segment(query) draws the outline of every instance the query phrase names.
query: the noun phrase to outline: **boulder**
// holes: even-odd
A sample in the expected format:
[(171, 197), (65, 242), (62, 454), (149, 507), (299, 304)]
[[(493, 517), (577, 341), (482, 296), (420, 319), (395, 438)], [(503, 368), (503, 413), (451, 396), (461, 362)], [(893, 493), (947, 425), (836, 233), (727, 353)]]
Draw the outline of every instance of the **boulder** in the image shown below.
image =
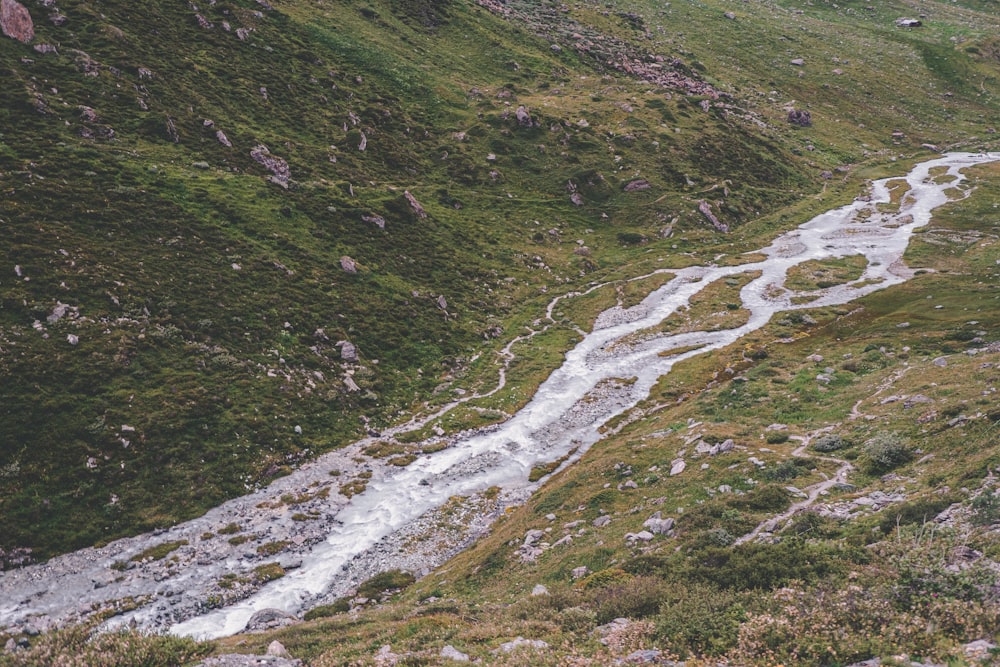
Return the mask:
[(787, 121), (791, 124), (801, 127), (809, 127), (812, 125), (811, 114), (808, 110), (793, 109), (788, 111)]
[(531, 592), (531, 596), (544, 596), (549, 595), (549, 591), (545, 586), (541, 584), (536, 584), (533, 588)]
[(603, 515), (593, 520), (592, 525), (595, 527), (602, 527), (606, 526), (611, 523), (611, 517), (607, 515)]
[(571, 577), (575, 580), (580, 579), (586, 576), (590, 573), (590, 569), (586, 566), (579, 566), (581, 567), (574, 568), (571, 572)]
[(728, 232), (728, 225), (722, 222), (716, 217), (711, 208), (711, 206), (706, 200), (700, 200), (698, 204), (698, 209), (718, 231), (724, 232)]
[(272, 174), (268, 180), (286, 189), (289, 187), (290, 171), (288, 164), (285, 160), (277, 156), (271, 154), (268, 147), (262, 144), (257, 146), (250, 151), (250, 156), (257, 162), (269, 170)]
[(466, 662), (470, 661), (469, 655), (462, 652), (450, 645), (447, 645), (441, 649), (439, 656), (446, 659), (459, 662)]
[(651, 188), (651, 184), (645, 179), (636, 179), (626, 184), (623, 188), (625, 192), (633, 192), (647, 190)]
[(357, 265), (356, 261), (352, 258), (345, 255), (340, 258), (340, 264), (343, 271), (353, 274), (357, 273)]
[(352, 343), (348, 341), (339, 341), (336, 345), (340, 350), (340, 355), (342, 360), (351, 363), (355, 363), (359, 361), (359, 357), (357, 347)]
[(291, 658), (291, 656), (283, 645), (277, 640), (273, 640), (268, 646), (266, 653), (267, 655), (285, 658)]
[(651, 533), (656, 534), (668, 535), (672, 533), (675, 522), (673, 518), (667, 518), (665, 519), (661, 517), (661, 512), (658, 511), (643, 523), (643, 527), (647, 528)]
[(244, 628), (244, 632), (261, 632), (289, 625), (297, 621), (295, 617), (281, 610), (273, 608), (266, 608), (258, 611), (252, 615)]
[(910, 18), (906, 17), (902, 17), (895, 20), (895, 25), (898, 27), (909, 28), (922, 27), (922, 21), (918, 19)]
[(0, 0), (0, 29), (5, 36), (15, 39), (25, 44), (30, 43), (34, 36), (33, 22), (27, 9), (15, 0)]
[(427, 213), (421, 205), (409, 191), (404, 191), (404, 196), (418, 217), (422, 219), (427, 217)]
[(686, 467), (686, 462), (682, 459), (678, 459), (673, 461), (671, 465), (670, 476), (675, 476), (683, 472)]
[(501, 644), (493, 653), (509, 653), (518, 649), (527, 648), (538, 650), (548, 648), (549, 644), (542, 640), (530, 640), (519, 636), (512, 641)]
[(519, 124), (520, 125), (529, 127), (533, 125), (533, 122), (528, 111), (525, 106), (521, 105), (516, 109), (515, 116)]

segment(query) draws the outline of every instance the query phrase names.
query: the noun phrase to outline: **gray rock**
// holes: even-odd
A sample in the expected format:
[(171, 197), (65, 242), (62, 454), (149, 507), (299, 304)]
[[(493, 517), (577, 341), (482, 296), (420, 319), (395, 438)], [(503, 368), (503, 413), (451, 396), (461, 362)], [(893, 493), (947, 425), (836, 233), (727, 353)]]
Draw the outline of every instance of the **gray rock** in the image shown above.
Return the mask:
[(526, 533), (523, 544), (527, 546), (533, 545), (539, 541), (544, 535), (544, 531), (535, 529), (534, 530), (530, 530)]
[(283, 645), (278, 640), (274, 640), (269, 644), (266, 652), (268, 656), (273, 656), (285, 658), (291, 658), (291, 656)]
[(651, 184), (645, 179), (636, 179), (626, 184), (623, 188), (625, 192), (633, 192), (647, 190), (651, 188)]
[(439, 656), (446, 659), (459, 662), (466, 662), (470, 661), (470, 656), (462, 652), (450, 645), (447, 645), (441, 649)]
[(948, 365), (945, 357), (939, 357), (934, 359), (932, 363), (936, 366), (944, 368)]
[(359, 361), (358, 351), (355, 345), (348, 341), (339, 341), (336, 345), (340, 350), (340, 355), (342, 360), (351, 363), (355, 363)]
[(921, 27), (922, 25), (922, 21), (918, 19), (902, 17), (895, 20), (895, 25), (898, 27), (908, 28)]
[(238, 654), (227, 654), (208, 658), (193, 667), (302, 667), (302, 660), (281, 657)]
[(592, 521), (592, 525), (599, 528), (606, 526), (611, 523), (611, 517), (608, 515), (604, 515), (599, 517), (598, 517)]
[(67, 341), (70, 345), (75, 346), (79, 343), (79, 337), (73, 334), (68, 334), (67, 337)]
[(15, 0), (0, 0), (0, 29), (4, 35), (26, 44), (31, 42), (34, 37), (33, 23), (30, 14), (26, 8)]
[(244, 632), (260, 632), (292, 624), (297, 620), (295, 617), (281, 610), (272, 608), (257, 611), (249, 620), (244, 628)]
[(518, 649), (529, 648), (537, 650), (547, 649), (549, 647), (548, 643), (542, 640), (530, 640), (519, 636), (514, 640), (502, 644), (492, 653), (509, 653)]
[(808, 110), (790, 109), (788, 113), (787, 120), (789, 123), (800, 127), (808, 127), (812, 125), (811, 114)]
[(661, 651), (656, 649), (641, 649), (632, 652), (625, 657), (623, 661), (628, 664), (639, 664), (654, 663), (658, 662), (661, 655)]
[(340, 265), (343, 271), (352, 274), (357, 274), (357, 265), (356, 261), (352, 258), (345, 255), (340, 258)]
[(604, 645), (609, 645), (609, 636), (614, 633), (619, 632), (627, 628), (632, 622), (626, 618), (617, 618), (606, 624), (596, 627), (591, 633), (598, 637), (598, 641)]
[(257, 162), (269, 170), (272, 174), (268, 180), (286, 189), (289, 187), (290, 175), (290, 170), (287, 162), (283, 159), (270, 153), (269, 149), (266, 145), (260, 144), (250, 151), (250, 156)]
[(670, 472), (670, 476), (675, 476), (682, 473), (686, 467), (686, 462), (682, 459), (678, 459), (672, 462)]
[(661, 512), (657, 512), (644, 522), (643, 526), (648, 529), (651, 533), (656, 534), (669, 535), (672, 531), (675, 523), (674, 519), (669, 517), (665, 519), (661, 518)]
[(516, 109), (515, 116), (518, 122), (522, 126), (526, 126), (530, 127), (533, 123), (529, 113), (525, 106), (521, 105)]
[(582, 578), (586, 576), (590, 573), (590, 569), (586, 566), (582, 566), (575, 568), (571, 571), (571, 575), (574, 580)]
[(805, 65), (804, 59), (800, 58), (796, 58), (789, 61), (791, 65), (801, 67)]
[(549, 595), (549, 591), (545, 586), (541, 584), (536, 584), (533, 588), (531, 592), (531, 596), (544, 596)]
[(4, 649), (5, 653), (12, 653), (17, 650), (17, 644), (13, 637), (11, 637), (6, 641)]

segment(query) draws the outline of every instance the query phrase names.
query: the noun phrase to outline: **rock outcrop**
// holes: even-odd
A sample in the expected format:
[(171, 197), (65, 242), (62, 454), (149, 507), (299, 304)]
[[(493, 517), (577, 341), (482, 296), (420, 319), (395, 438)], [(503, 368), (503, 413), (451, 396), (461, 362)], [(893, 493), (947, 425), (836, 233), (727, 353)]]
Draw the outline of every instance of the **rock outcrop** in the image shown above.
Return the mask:
[(34, 27), (30, 14), (26, 8), (15, 0), (0, 0), (0, 30), (7, 36), (26, 44), (31, 42), (34, 37)]
[(257, 162), (273, 173), (268, 179), (286, 189), (289, 187), (290, 174), (290, 170), (287, 162), (283, 159), (270, 153), (268, 147), (264, 145), (259, 145), (250, 151), (251, 157)]

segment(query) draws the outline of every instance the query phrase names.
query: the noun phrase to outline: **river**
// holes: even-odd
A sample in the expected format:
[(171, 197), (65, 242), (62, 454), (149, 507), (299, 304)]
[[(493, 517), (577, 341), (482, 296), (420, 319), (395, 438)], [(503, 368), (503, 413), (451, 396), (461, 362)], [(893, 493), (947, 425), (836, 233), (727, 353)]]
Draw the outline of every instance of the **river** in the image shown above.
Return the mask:
[[(49, 563), (0, 574), (0, 627), (36, 620), (39, 624), (81, 616), (81, 604), (150, 595), (118, 620), (134, 619), (142, 626), (208, 639), (238, 633), (257, 610), (274, 608), (297, 614), (320, 601), (345, 593), (359, 576), (351, 570), (374, 548), (457, 496), (467, 496), (495, 486), (527, 493), (537, 485), (527, 482), (531, 467), (572, 454), (564, 465), (570, 465), (601, 437), (600, 426), (646, 398), (652, 387), (680, 361), (727, 346), (765, 325), (778, 312), (843, 304), (912, 277), (901, 258), (915, 229), (928, 223), (934, 209), (948, 202), (963, 179), (960, 168), (1000, 160), (1000, 154), (951, 153), (916, 165), (905, 177), (910, 188), (896, 213), (880, 213), (875, 205), (889, 201), (888, 178), (873, 183), (870, 197), (819, 215), (754, 253), (760, 260), (732, 266), (696, 266), (669, 271), (674, 277), (633, 307), (612, 309), (599, 317), (593, 331), (583, 336), (525, 407), (500, 426), (459, 439), (443, 451), (421, 457), (406, 467), (378, 466), (363, 493), (325, 505), (324, 534), (298, 551), (294, 568), (240, 602), (204, 613), (197, 600), (222, 573), (240, 568), (238, 553), (190, 544), (178, 550), (190, 567), (144, 575), (141, 569), (124, 577), (109, 573), (110, 565), (152, 543), (197, 534), (233, 516), (248, 517), (264, 500), (326, 475), (332, 464), (323, 458), (276, 482), (273, 488), (228, 503), (221, 509), (155, 537), (143, 536), (53, 559)], [(718, 331), (635, 337), (686, 305), (700, 291), (717, 280), (741, 274), (748, 280), (739, 295), (750, 316), (742, 326)], [(807, 293), (798, 293), (783, 286), (788, 269), (803, 262), (851, 256), (866, 256), (868, 266), (857, 280)], [(382, 549), (379, 566), (393, 566), (391, 550)], [(268, 533), (281, 534), (277, 518), (269, 517)], [(928, 173), (939, 166), (948, 169), (948, 176)], [(666, 350), (682, 350), (677, 355), (660, 356)]]

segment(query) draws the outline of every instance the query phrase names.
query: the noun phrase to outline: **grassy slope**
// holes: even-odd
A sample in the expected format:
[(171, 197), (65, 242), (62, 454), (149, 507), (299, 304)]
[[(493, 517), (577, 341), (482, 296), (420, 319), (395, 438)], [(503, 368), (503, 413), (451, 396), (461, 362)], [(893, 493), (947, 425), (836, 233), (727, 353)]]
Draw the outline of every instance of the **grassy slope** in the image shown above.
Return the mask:
[[(12, 40), (1, 40), (4, 91), (0, 143), (5, 268), (0, 283), (0, 446), (2, 451), (0, 547), (31, 546), (43, 555), (187, 518), (309, 456), (358, 435), (360, 414), (379, 424), (418, 407), (438, 384), (471, 388), (491, 381), (491, 356), (469, 367), (471, 356), (497, 345), (482, 336), (497, 324), (512, 332), (537, 317), (554, 290), (759, 247), (764, 238), (856, 193), (892, 159), (921, 154), (920, 143), (978, 147), (996, 110), (997, 72), (994, 4), (768, 3), (575, 4), (565, 13), (548, 4), (511, 3), (529, 18), (508, 23), (469, 2), (287, 2), (269, 12), (252, 2), (218, 3), (201, 11), (214, 27), (200, 28), (192, 10), (170, 3), (62, 2), (67, 25), (57, 29), (32, 5), (39, 41), (59, 44), (59, 54), (39, 55)], [(626, 511), (637, 501), (581, 481), (587, 472), (606, 478), (615, 463), (635, 456), (636, 467), (668, 462), (643, 436), (690, 418), (715, 420), (719, 437), (754, 438), (773, 420), (803, 431), (838, 420), (896, 364), (879, 357), (820, 393), (800, 360), (817, 346), (831, 359), (884, 342), (902, 348), (896, 320), (909, 319), (912, 354), (932, 357), (961, 323), (919, 311), (926, 290), (982, 299), (968, 306), (995, 313), (991, 298), (945, 273), (868, 298), (862, 320), (838, 321), (836, 312), (815, 315), (823, 326), (795, 346), (768, 347), (769, 360), (750, 369), (734, 401), (718, 388), (631, 426), (560, 477), (455, 566), (477, 574), (448, 592), (491, 602), (513, 599), (485, 574), (565, 586), (568, 568), (585, 563), (595, 570), (628, 560), (620, 548), (585, 540), (569, 555), (530, 571), (509, 564), (506, 543), (551, 510)], [(693, 98), (618, 74), (601, 58), (575, 52), (573, 33), (610, 35), (640, 53), (677, 57), (728, 96), (706, 113)], [(545, 348), (521, 351), (520, 384), (492, 402), (510, 409), (550, 367), (572, 335), (569, 317)], [(966, 456), (940, 474), (952, 487), (983, 472), (992, 431), (975, 427)], [(688, 478), (641, 494), (668, 496), (669, 509), (705, 500), (704, 485), (736, 482), (735, 473), (715, 479)], [(719, 360), (691, 362), (653, 402), (704, 389)], [(248, 151), (261, 143), (289, 162), (293, 184), (287, 191), (269, 182)], [(734, 533), (754, 517), (720, 511), (699, 525), (681, 523), (682, 543), (695, 545), (723, 519)], [(694, 205), (706, 198), (735, 230), (723, 239), (706, 227)], [(883, 430), (901, 430), (929, 451), (945, 446), (945, 429), (925, 444), (918, 430), (887, 413)], [(955, 268), (988, 266), (992, 254), (970, 255), (953, 243)], [(975, 223), (992, 210), (979, 195), (955, 208)], [(793, 128), (784, 121), (788, 105), (811, 110), (813, 127)], [(929, 16), (922, 30), (896, 30), (892, 19), (920, 12)], [(333, 344), (346, 338), (360, 347), (360, 363), (344, 363)], [(57, 301), (79, 307), (79, 317), (45, 323)], [(519, 128), (511, 111), (526, 104), (539, 127)], [(758, 346), (798, 329), (795, 322), (759, 334)], [(418, 219), (401, 194), (411, 191), (430, 214)], [(641, 176), (654, 187), (625, 194), (621, 185)], [(339, 270), (343, 254), (359, 261), (357, 275)], [(843, 426), (857, 443), (875, 426)], [(568, 182), (576, 183), (585, 205), (569, 203)], [(349, 369), (362, 391), (348, 392), (341, 380)], [(221, 26), (254, 28), (243, 42)], [(572, 253), (579, 238), (593, 251), (589, 258)], [(827, 181), (819, 173), (859, 164)], [(974, 389), (955, 373), (957, 395)], [(94, 108), (97, 120), (83, 120), (80, 105)], [(218, 143), (215, 129), (224, 130), (234, 148)], [(384, 231), (361, 217), (383, 215)], [(675, 217), (673, 238), (657, 238)], [(379, 642), (393, 629), (379, 619)], [(435, 302), (446, 296), (448, 317)], [(757, 409), (763, 395), (772, 414)]]

